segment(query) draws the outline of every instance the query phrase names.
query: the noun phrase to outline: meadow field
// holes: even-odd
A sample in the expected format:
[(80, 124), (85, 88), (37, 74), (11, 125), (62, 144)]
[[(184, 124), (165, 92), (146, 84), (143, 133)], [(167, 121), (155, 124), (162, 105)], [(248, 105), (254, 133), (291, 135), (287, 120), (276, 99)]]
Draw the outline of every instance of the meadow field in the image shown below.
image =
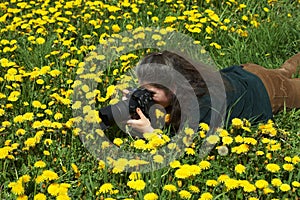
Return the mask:
[[(250, 200), (273, 199), (299, 199), (300, 193), (300, 109), (284, 110), (274, 116), (274, 120), (263, 124), (252, 125), (247, 119), (234, 119), (230, 126), (220, 127), (213, 132), (207, 124), (199, 123), (199, 132), (194, 132), (187, 127), (183, 132), (183, 147), (179, 155), (169, 156), (177, 148), (167, 130), (157, 130), (143, 138), (136, 138), (114, 126), (105, 130), (97, 128), (101, 120), (97, 114), (97, 109), (117, 102), (122, 90), (135, 80), (127, 74), (145, 54), (163, 47), (169, 41), (163, 36), (177, 32), (193, 39), (193, 44), (200, 47), (199, 53), (206, 52), (214, 62), (215, 67), (221, 69), (228, 66), (251, 62), (270, 68), (277, 68), (287, 59), (300, 51), (300, 0), (263, 0), (259, 1), (239, 0), (107, 0), (100, 1), (72, 0), (9, 0), (0, 4), (0, 199), (36, 200), (53, 199), (61, 200), (74, 199), (123, 200), (190, 199), (202, 200), (219, 199), (245, 199)], [(143, 41), (149, 31), (155, 49), (143, 45)], [(114, 152), (131, 152), (133, 157), (115, 157)], [(209, 144), (212, 149), (206, 151), (204, 144)], [(85, 117), (76, 116), (78, 110)], [(106, 64), (100, 68), (97, 64), (101, 62)], [(87, 80), (92, 80), (91, 84), (83, 84)], [(76, 124), (84, 124), (85, 130)], [(138, 155), (147, 155), (148, 160)], [(97, 60), (96, 64), (90, 60)]]

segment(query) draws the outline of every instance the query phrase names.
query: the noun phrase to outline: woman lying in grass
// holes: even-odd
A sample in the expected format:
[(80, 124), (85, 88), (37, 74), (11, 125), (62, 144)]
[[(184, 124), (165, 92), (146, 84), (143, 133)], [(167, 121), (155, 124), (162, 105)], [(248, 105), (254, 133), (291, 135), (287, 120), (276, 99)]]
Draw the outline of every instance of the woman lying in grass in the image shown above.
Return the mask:
[[(232, 66), (215, 72), (200, 64), (196, 64), (191, 60), (176, 53), (168, 51), (164, 51), (160, 53), (152, 53), (144, 57), (136, 67), (137, 74), (140, 85), (153, 93), (153, 100), (162, 106), (169, 117), (165, 124), (170, 125), (174, 130), (178, 130), (182, 124), (182, 121), (197, 119), (197, 123), (204, 122), (212, 126), (217, 126), (229, 124), (233, 118), (241, 118), (249, 119), (251, 123), (265, 122), (273, 117), (273, 114), (285, 109), (300, 108), (300, 78), (292, 78), (292, 75), (298, 73), (298, 68), (300, 64), (300, 53), (292, 57), (288, 60), (278, 69), (267, 69), (261, 66), (254, 64), (243, 64), (239, 66)], [(153, 123), (142, 113), (141, 109), (137, 108), (140, 119), (131, 119), (127, 121), (127, 125), (142, 133), (153, 131)], [(198, 101), (199, 109), (190, 101), (194, 95)], [(200, 119), (191, 113), (196, 113), (199, 110)], [(182, 81), (177, 74), (183, 75)], [(217, 78), (221, 76), (222, 82)]]

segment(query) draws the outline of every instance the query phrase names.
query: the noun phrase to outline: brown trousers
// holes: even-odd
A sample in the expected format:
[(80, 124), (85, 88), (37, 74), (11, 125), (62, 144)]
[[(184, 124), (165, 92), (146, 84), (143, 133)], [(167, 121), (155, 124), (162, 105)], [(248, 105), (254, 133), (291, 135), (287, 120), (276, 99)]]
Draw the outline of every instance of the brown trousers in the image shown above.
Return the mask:
[(261, 79), (265, 86), (269, 96), (272, 108), (274, 114), (286, 108), (288, 110), (294, 108), (300, 108), (300, 78), (292, 78), (292, 74), (299, 74), (300, 64), (300, 52), (284, 62), (284, 64), (278, 69), (267, 69), (261, 66), (252, 63), (242, 64), (243, 68), (248, 71), (256, 75)]

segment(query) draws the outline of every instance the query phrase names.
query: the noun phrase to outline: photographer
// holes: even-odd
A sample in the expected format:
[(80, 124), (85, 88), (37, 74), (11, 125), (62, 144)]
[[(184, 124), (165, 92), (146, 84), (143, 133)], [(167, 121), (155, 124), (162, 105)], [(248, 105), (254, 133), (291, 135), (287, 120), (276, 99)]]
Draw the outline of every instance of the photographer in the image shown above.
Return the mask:
[[(265, 122), (269, 119), (272, 119), (273, 115), (286, 107), (287, 109), (300, 108), (300, 79), (296, 78), (292, 79), (292, 75), (298, 72), (297, 68), (300, 64), (300, 53), (292, 57), (288, 60), (278, 69), (267, 69), (255, 64), (243, 64), (240, 66), (232, 66), (218, 71), (222, 78), (222, 83), (216, 80), (216, 72), (210, 71), (203, 65), (199, 63), (195, 63), (179, 54), (168, 51), (164, 51), (160, 53), (152, 53), (144, 57), (136, 67), (137, 74), (140, 85), (153, 93), (153, 100), (164, 107), (166, 112), (170, 117), (166, 124), (171, 126), (174, 130), (180, 129), (180, 121), (191, 120), (196, 116), (191, 116), (191, 110), (200, 110), (200, 118), (199, 122), (204, 122), (210, 124), (215, 121), (224, 125), (230, 123), (233, 118), (244, 118), (249, 119), (251, 123)], [(150, 121), (138, 107), (136, 111), (141, 119), (131, 119), (127, 121), (127, 125), (142, 133), (153, 131)], [(195, 108), (191, 103), (190, 98), (192, 94), (195, 94), (198, 100), (199, 108)], [(213, 95), (218, 96), (217, 101), (220, 101), (219, 109), (212, 107)], [(187, 82), (183, 81), (178, 81), (172, 70), (176, 71), (183, 75)], [(225, 97), (218, 89), (222, 87), (221, 83), (225, 89)], [(220, 118), (216, 117), (212, 119), (213, 113), (219, 114)], [(179, 99), (184, 103), (179, 103)], [(223, 117), (221, 112), (225, 112)], [(192, 86), (192, 90), (188, 87)]]

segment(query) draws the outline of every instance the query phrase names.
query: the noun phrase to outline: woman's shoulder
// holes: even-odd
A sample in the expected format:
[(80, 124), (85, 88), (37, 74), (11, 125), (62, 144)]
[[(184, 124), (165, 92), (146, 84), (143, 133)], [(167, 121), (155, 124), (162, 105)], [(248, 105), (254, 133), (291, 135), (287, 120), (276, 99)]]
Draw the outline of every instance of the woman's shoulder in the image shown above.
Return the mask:
[(239, 80), (240, 81), (244, 81), (249, 82), (255, 81), (255, 82), (260, 80), (256, 75), (250, 72), (243, 69), (243, 66), (239, 65), (232, 65), (234, 66), (227, 67), (223, 69), (220, 70), (221, 74), (222, 72), (223, 77), (226, 77), (230, 82)]
[(245, 71), (241, 65), (234, 65), (227, 67), (220, 70), (220, 72), (227, 74), (228, 73), (240, 72), (240, 73)]

